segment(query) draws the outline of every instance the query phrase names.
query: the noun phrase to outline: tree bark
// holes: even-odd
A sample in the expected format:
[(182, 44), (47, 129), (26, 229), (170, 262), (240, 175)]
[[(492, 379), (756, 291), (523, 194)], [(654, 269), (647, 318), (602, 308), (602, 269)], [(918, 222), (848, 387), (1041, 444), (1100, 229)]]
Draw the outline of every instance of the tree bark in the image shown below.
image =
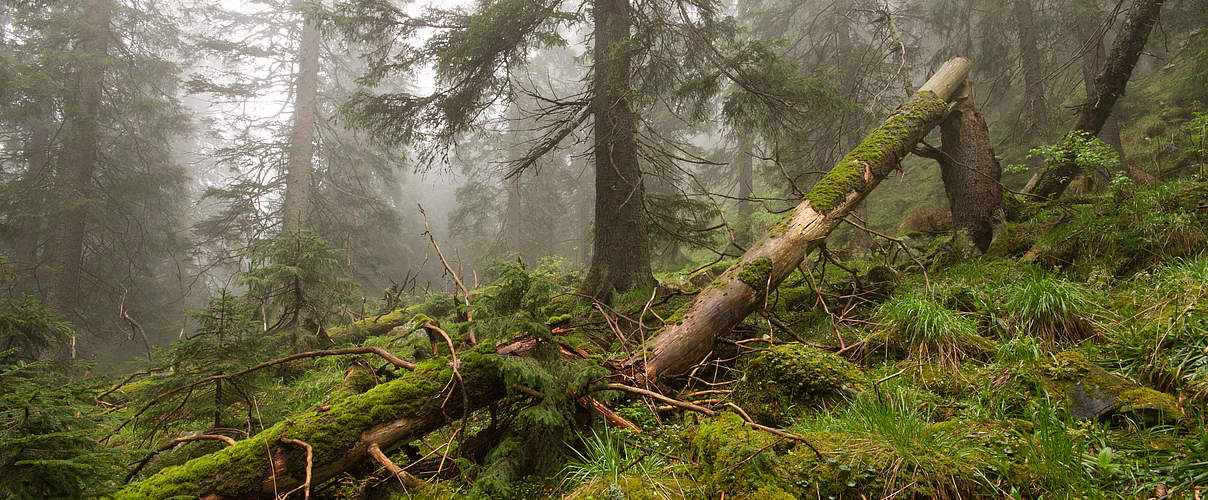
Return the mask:
[(592, 103), (594, 120), (595, 220), (591, 265), (581, 287), (581, 293), (606, 301), (615, 292), (622, 292), (637, 286), (653, 286), (655, 282), (651, 271), (648, 228), (644, 207), (643, 173), (637, 159), (636, 118), (630, 104), (631, 49), (626, 46), (633, 21), (629, 0), (593, 0), (595, 57), (593, 87), (596, 95)]
[(1043, 83), (1044, 77), (1041, 65), (1032, 5), (1030, 0), (1013, 0), (1013, 11), (1019, 33), (1019, 46), (1021, 63), (1025, 82), (1025, 103), (1031, 119), (1026, 128), (1028, 139), (1043, 141), (1048, 121), (1046, 97)]
[(105, 2), (88, 2), (84, 8), (84, 31), (80, 34), (76, 56), (78, 60), (76, 94), (64, 111), (66, 132), (66, 145), (57, 180), (60, 202), (65, 206), (60, 215), (55, 239), (54, 278), (50, 300), (52, 307), (62, 314), (72, 317), (77, 309), (84, 248), (85, 220), (90, 209), (92, 178), (98, 164), (100, 144), (100, 120), (105, 60), (109, 41), (110, 12)]
[(968, 59), (958, 58), (947, 62), (920, 90), (916, 95), (897, 110), (816, 184), (792, 213), (775, 226), (712, 284), (702, 290), (684, 315), (681, 323), (670, 325), (649, 343), (648, 348), (626, 361), (632, 377), (652, 381), (682, 373), (702, 360), (710, 351), (717, 337), (732, 328), (753, 312), (765, 305), (768, 291), (776, 288), (802, 261), (806, 254), (821, 244), (831, 231), (888, 175), (899, 167), (899, 162), (933, 128), (949, 113), (948, 100), (965, 80), (970, 66)]
[[(283, 206), (283, 229), (286, 234), (305, 229), (310, 197), (317, 109), (316, 102), (319, 67), (320, 35), (316, 20), (303, 12), (303, 24), (298, 56), (298, 71), (295, 82), (295, 102), (290, 147), (286, 169), (286, 189)], [(303, 2), (295, 2), (295, 8), (301, 12), (304, 6)]]
[[(1123, 94), (1141, 52), (1145, 47), (1149, 34), (1158, 19), (1164, 0), (1135, 0), (1130, 7), (1123, 25), (1117, 35), (1110, 55), (1095, 79), (1094, 89), (1080, 106), (1069, 135), (1076, 133), (1084, 133), (1096, 136), (1101, 132), (1115, 103)], [(1053, 199), (1059, 197), (1080, 170), (1071, 151), (1066, 151), (1062, 159), (1055, 162), (1041, 176), (1032, 194), (1045, 199)]]
[(516, 176), (505, 180), (507, 201), (503, 221), (503, 233), (507, 253), (516, 255), (523, 259), (525, 257), (524, 246), (522, 203), (522, 197), (520, 181), (521, 176)]
[(967, 238), (982, 254), (988, 249), (993, 237), (994, 216), (1002, 201), (1002, 194), (1000, 182), (1001, 170), (993, 150), (984, 116), (978, 110), (971, 85), (967, 85), (966, 95), (957, 101), (952, 111), (941, 125), (942, 139), (942, 149), (938, 159), (957, 237)]

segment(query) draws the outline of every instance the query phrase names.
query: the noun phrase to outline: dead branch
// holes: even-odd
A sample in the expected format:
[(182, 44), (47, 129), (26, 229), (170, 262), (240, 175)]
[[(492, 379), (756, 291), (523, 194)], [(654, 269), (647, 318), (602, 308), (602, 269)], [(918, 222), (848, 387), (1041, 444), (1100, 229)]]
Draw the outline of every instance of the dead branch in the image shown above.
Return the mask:
[(820, 459), (824, 458), (820, 452), (810, 443), (802, 437), (786, 432), (782, 430), (762, 425), (754, 421), (742, 408), (731, 402), (725, 403), (737, 412), (747, 423), (752, 428), (765, 431), (778, 436), (795, 440), (804, 444)]
[(424, 481), (405, 471), (386, 456), (380, 449), (377, 443), (371, 443), (368, 448), (369, 455), (398, 479), (405, 489), (414, 490), (420, 489), (425, 485)]
[(648, 390), (617, 383), (609, 383), (594, 387), (593, 390), (618, 390), (649, 397), (668, 404), (685, 409), (698, 412), (710, 416), (716, 416), (716, 411), (698, 405), (678, 400), (671, 398), (653, 391)]
[[(417, 204), (419, 211), (424, 219), (425, 231), (420, 235), (425, 235), (429, 237), (430, 242), (443, 266), (461, 292), (467, 309), (467, 322), (472, 322), (472, 312), (468, 309), (471, 305), (468, 290), (458, 275), (452, 268), (441, 250), (435, 238), (430, 229), (428, 218), (424, 209), (421, 204)], [(474, 333), (471, 329), (468, 333), (470, 342), (473, 346), (477, 344), (477, 340)]]
[(310, 490), (313, 465), (313, 449), (311, 445), (303, 441), (295, 439), (282, 437), (281, 441), (285, 443), (295, 444), (304, 447), (306, 451), (306, 459), (305, 478), (303, 484), (291, 490), (283, 495), (282, 499), (286, 498), (300, 489), (304, 489), (304, 499), (309, 499)]
[(124, 307), (125, 299), (127, 295), (127, 289), (123, 286), (121, 297), (119, 301), (119, 316), (127, 322), (132, 330), (131, 337), (136, 333), (140, 336), (143, 342), (150, 362), (154, 361), (151, 347), (148, 339), (142, 326), (128, 314)]

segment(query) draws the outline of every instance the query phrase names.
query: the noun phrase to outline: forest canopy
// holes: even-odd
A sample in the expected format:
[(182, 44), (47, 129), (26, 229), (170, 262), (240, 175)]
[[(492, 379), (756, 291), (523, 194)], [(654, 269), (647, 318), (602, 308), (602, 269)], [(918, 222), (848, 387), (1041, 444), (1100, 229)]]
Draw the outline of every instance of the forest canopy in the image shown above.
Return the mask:
[(257, 0), (0, 0), (0, 498), (657, 498), (661, 499), (898, 498), (1201, 498), (1208, 490), (1208, 0), (758, 0), (730, 2), (711, 0)]

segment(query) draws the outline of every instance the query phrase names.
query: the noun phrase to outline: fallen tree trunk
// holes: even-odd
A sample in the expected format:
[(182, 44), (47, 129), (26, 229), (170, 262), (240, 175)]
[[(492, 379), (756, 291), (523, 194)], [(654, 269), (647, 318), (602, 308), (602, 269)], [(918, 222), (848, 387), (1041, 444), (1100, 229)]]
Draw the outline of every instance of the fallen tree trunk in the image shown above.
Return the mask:
[(747, 251), (740, 260), (700, 293), (678, 324), (671, 324), (644, 349), (627, 361), (632, 377), (649, 382), (681, 373), (696, 365), (710, 352), (717, 337), (735, 326), (753, 312), (765, 306), (769, 290), (774, 290), (802, 261), (806, 254), (818, 246), (852, 209), (868, 195), (882, 179), (898, 168), (900, 162), (949, 112), (949, 100), (964, 83), (970, 67), (968, 59), (956, 58), (945, 63), (918, 93), (887, 118), (885, 122), (870, 134), (807, 193), (803, 202)]
[(1130, 7), (1125, 20), (1113, 44), (1112, 51), (1103, 68), (1095, 79), (1094, 88), (1080, 106), (1071, 130), (1061, 144), (1065, 149), (1058, 160), (1042, 173), (1031, 194), (1044, 199), (1053, 199), (1060, 196), (1080, 171), (1080, 166), (1076, 163), (1074, 152), (1069, 150), (1069, 138), (1075, 134), (1098, 135), (1106, 122), (1116, 101), (1123, 95), (1128, 81), (1151, 32), (1158, 19), (1164, 0), (1135, 0)]
[[(461, 384), (453, 383), (454, 371), (444, 357), (426, 362), (400, 378), (384, 383), (363, 394), (346, 398), (331, 406), (295, 416), (220, 451), (194, 459), (180, 466), (168, 467), (147, 479), (119, 491), (113, 499), (156, 499), (182, 495), (216, 500), (222, 499), (272, 497), (301, 485), (307, 476), (306, 452), (298, 446), (291, 446), (281, 440), (290, 439), (308, 443), (313, 451), (313, 466), (310, 471), (311, 485), (319, 484), (371, 457), (371, 446), (386, 449), (410, 441), (442, 427), (505, 396), (506, 392), (497, 365), (500, 357), (487, 346), (458, 354)], [(522, 353), (524, 349), (504, 349), (500, 352)]]

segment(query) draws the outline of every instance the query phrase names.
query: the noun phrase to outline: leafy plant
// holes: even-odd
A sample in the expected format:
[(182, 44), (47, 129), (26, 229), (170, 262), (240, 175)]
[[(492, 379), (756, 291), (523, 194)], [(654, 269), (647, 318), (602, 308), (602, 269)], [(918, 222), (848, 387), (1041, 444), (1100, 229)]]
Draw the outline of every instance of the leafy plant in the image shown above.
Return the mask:
[(1119, 156), (1112, 147), (1094, 135), (1084, 132), (1074, 132), (1067, 136), (1062, 143), (1035, 148), (1029, 151), (1027, 158), (1040, 157), (1049, 165), (1070, 159), (1084, 172), (1097, 171), (1111, 178), (1111, 172), (1118, 170), (1120, 166)]

